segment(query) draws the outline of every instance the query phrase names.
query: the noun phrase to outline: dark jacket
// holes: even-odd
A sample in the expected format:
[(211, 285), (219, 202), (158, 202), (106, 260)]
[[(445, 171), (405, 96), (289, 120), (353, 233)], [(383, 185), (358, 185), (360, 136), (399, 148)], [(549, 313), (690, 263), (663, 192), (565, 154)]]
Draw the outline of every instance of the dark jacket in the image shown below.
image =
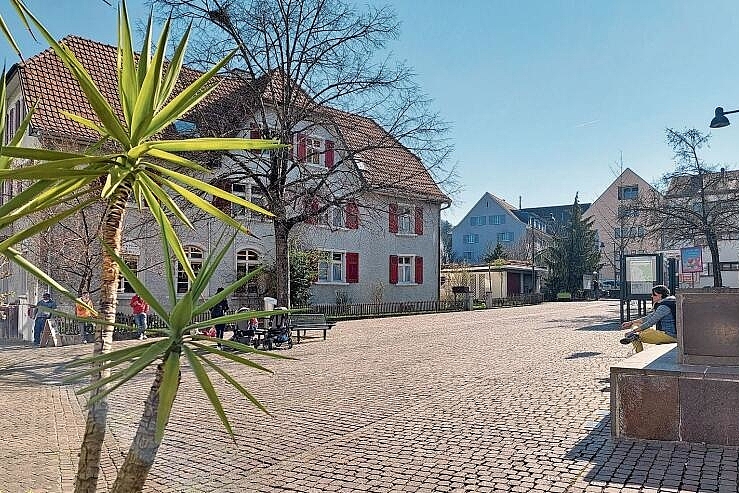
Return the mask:
[(211, 318), (215, 318), (223, 316), (225, 312), (229, 310), (229, 306), (227, 300), (225, 299), (210, 308), (210, 312)]

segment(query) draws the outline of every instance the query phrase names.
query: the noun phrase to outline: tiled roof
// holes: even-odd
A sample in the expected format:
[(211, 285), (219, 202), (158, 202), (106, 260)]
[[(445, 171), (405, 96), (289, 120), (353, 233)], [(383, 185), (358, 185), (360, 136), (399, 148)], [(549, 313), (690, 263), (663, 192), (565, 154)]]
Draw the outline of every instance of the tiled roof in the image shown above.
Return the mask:
[[(371, 119), (330, 108), (323, 108), (348, 148), (356, 153), (355, 158), (364, 178), (371, 187), (387, 192), (414, 196), (439, 201), (449, 200), (441, 190), (419, 158), (387, 133), (381, 126)], [(95, 141), (99, 138), (95, 132), (65, 117), (60, 111), (66, 111), (97, 121), (95, 114), (78, 83), (50, 48), (18, 65), (26, 99), (29, 104), (39, 103), (31, 123), (33, 129), (43, 135), (73, 137), (83, 141)], [(67, 36), (61, 42), (71, 50), (89, 73), (99, 89), (121, 119), (123, 118), (117, 90), (117, 51), (115, 47), (75, 36)], [(280, 101), (285, 84), (278, 72), (274, 71), (254, 81), (251, 89), (245, 80), (238, 78), (223, 78), (217, 89), (210, 94), (203, 104), (211, 109), (226, 106), (238, 93), (240, 102), (249, 104), (249, 93), (259, 91), (266, 100)], [(174, 92), (195, 80), (200, 72), (184, 68)]]
[(700, 176), (696, 174), (676, 176), (671, 179), (666, 194), (668, 198), (675, 197), (688, 197), (698, 194), (702, 187), (708, 192), (714, 194), (736, 194), (739, 190), (739, 170), (722, 170), (723, 171), (706, 173), (705, 172), (702, 186), (700, 181)]

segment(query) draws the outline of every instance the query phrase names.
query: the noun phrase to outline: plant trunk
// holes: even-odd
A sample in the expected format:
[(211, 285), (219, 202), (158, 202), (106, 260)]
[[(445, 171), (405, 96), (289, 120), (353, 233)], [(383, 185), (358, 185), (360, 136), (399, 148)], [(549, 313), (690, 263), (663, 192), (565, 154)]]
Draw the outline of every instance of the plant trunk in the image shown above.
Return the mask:
[[(82, 442), (74, 493), (94, 493), (96, 490), (100, 466), (101, 451), (105, 436), (108, 407), (105, 396), (90, 406), (88, 410), (85, 434)], [(102, 240), (112, 248), (116, 254), (120, 254), (122, 239), (122, 228), (126, 205), (130, 192), (130, 188), (121, 188), (111, 202), (105, 214), (101, 232)], [(112, 323), (114, 322), (117, 308), (117, 288), (119, 273), (119, 267), (107, 252), (103, 250), (102, 262), (100, 303), (99, 314), (100, 318)], [(112, 352), (113, 325), (96, 325), (95, 330), (94, 355)], [(110, 375), (110, 369), (105, 369), (91, 375), (91, 384)], [(100, 394), (107, 387), (105, 386), (91, 392), (90, 398)]]
[(144, 404), (144, 410), (136, 433), (124, 462), (111, 489), (111, 493), (128, 493), (141, 492), (149, 472), (153, 464), (160, 445), (155, 439), (159, 400), (159, 391), (164, 373), (164, 363), (157, 365), (157, 371), (148, 396)]
[(275, 219), (274, 224), (275, 236), (275, 263), (276, 285), (276, 297), (278, 301), (278, 306), (290, 306), (289, 301), (289, 245), (288, 243), (289, 229), (286, 224), (278, 219)]

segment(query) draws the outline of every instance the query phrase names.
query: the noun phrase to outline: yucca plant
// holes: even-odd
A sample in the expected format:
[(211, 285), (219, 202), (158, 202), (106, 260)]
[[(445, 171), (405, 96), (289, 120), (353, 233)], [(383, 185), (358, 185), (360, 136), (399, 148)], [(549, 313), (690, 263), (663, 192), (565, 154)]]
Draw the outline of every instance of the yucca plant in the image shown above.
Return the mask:
[[(190, 335), (198, 329), (219, 323), (234, 323), (244, 319), (287, 313), (283, 311), (256, 312), (244, 311), (193, 324), (193, 319), (230, 295), (260, 272), (256, 270), (246, 275), (205, 301), (198, 303), (223, 257), (228, 253), (233, 239), (215, 254), (208, 256), (188, 292), (178, 296), (176, 292), (176, 273), (168, 244), (163, 240), (164, 263), (171, 309), (167, 309), (138, 279), (135, 272), (131, 271), (122, 258), (105, 245), (106, 250), (121, 270), (123, 275), (166, 325), (160, 332), (164, 337), (123, 349), (78, 360), (67, 366), (78, 367), (94, 363), (112, 371), (107, 378), (95, 381), (78, 390), (77, 394), (90, 393), (88, 405), (92, 405), (151, 366), (156, 365), (155, 376), (145, 403), (141, 419), (127, 456), (112, 488), (112, 493), (133, 492), (141, 491), (161, 443), (179, 388), (183, 356), (227, 431), (233, 436), (233, 431), (208, 373), (213, 372), (233, 386), (260, 410), (267, 412), (263, 405), (231, 375), (219, 365), (215, 358), (223, 358), (260, 371), (270, 371), (261, 365), (239, 354), (220, 350), (208, 343), (216, 341), (235, 350), (278, 358), (290, 359), (276, 354), (259, 351), (249, 346), (232, 341), (216, 339), (200, 335)], [(95, 369), (87, 369), (71, 376), (67, 381), (79, 381), (93, 373)]]
[[(67, 47), (60, 45), (20, 0), (11, 0), (19, 13), (50, 45), (78, 82), (97, 117), (97, 122), (65, 111), (68, 118), (99, 133), (100, 140), (83, 153), (19, 147), (20, 138), (33, 114), (33, 107), (12, 143), (0, 147), (0, 179), (28, 181), (23, 191), (0, 207), (0, 229), (19, 224), (24, 228), (0, 243), (0, 253), (63, 293), (69, 294), (48, 275), (23, 256), (14, 246), (100, 199), (107, 205), (100, 236), (106, 246), (101, 265), (100, 323), (96, 328), (94, 354), (104, 354), (111, 351), (116, 308), (119, 265), (115, 260), (121, 249), (123, 220), (127, 204), (132, 194), (141, 209), (150, 211), (162, 231), (163, 238), (190, 278), (194, 275), (173, 225), (173, 220), (190, 227), (192, 223), (174, 199), (180, 197), (196, 208), (243, 232), (247, 232), (245, 227), (201, 197), (197, 192), (213, 195), (266, 215), (272, 215), (255, 205), (190, 175), (209, 173), (206, 168), (175, 153), (218, 150), (274, 149), (282, 146), (274, 141), (231, 138), (195, 138), (179, 140), (157, 140), (158, 135), (204, 99), (216, 86), (215, 76), (229, 62), (229, 55), (179, 93), (174, 92), (182, 68), (189, 31), (180, 40), (167, 64), (165, 53), (169, 38), (169, 21), (165, 22), (152, 54), (153, 23), (150, 15), (141, 53), (135, 54), (125, 2), (119, 8), (118, 43), (118, 95), (124, 119), (119, 119), (113, 105), (106, 100), (87, 71)], [(107, 416), (106, 383), (94, 388), (81, 450), (75, 492), (93, 493), (96, 489), (101, 449), (105, 434)], [(98, 364), (92, 375), (92, 381), (108, 381), (109, 368)], [(49, 213), (48, 219), (27, 227), (28, 218), (41, 211)], [(17, 159), (31, 161), (27, 166), (13, 168), (11, 163)]]

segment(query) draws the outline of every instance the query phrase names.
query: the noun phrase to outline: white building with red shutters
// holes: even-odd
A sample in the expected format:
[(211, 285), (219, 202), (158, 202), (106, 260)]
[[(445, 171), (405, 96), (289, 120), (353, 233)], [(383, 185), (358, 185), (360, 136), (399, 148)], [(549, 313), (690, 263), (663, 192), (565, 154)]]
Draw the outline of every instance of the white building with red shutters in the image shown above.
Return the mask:
[[(323, 252), (317, 265), (318, 275), (311, 287), (311, 303), (365, 303), (383, 301), (433, 300), (439, 297), (439, 237), (440, 209), (450, 202), (417, 156), (391, 137), (372, 119), (325, 107), (324, 120), (298, 125), (290, 160), (296, 174), (308, 171), (320, 181), (324, 170), (331, 175), (316, 188), (312, 179), (289, 190), (288, 207), (306, 218), (290, 230), (290, 239), (302, 249)], [(53, 52), (47, 50), (15, 66), (9, 71), (8, 96), (9, 121), (19, 123), (29, 104), (38, 104), (25, 144), (50, 146), (60, 142), (94, 142), (98, 137), (62, 114), (66, 111), (95, 119), (81, 90)], [(271, 220), (225, 201), (214, 199), (213, 203), (249, 228), (251, 235), (238, 234), (209, 288), (210, 293), (261, 265), (274, 263), (275, 231)], [(148, 215), (131, 204), (126, 217), (123, 252), (127, 262), (149, 288), (167, 298), (159, 235), (153, 222), (144, 220)], [(73, 51), (114, 108), (120, 111), (116, 93), (116, 48), (70, 35), (62, 41)], [(196, 271), (233, 231), (214, 219), (195, 219), (195, 230), (178, 228), (190, 264)], [(238, 114), (243, 125), (244, 107), (234, 103), (241, 88), (238, 82), (223, 80), (198, 117), (211, 119), (212, 124), (229, 125), (229, 114)], [(253, 180), (223, 163), (207, 163), (216, 170), (214, 184), (261, 206), (266, 201)], [(6, 289), (35, 301), (45, 287), (14, 269), (14, 275), (3, 281)], [(270, 288), (255, 282), (232, 300), (232, 305), (258, 305)], [(244, 126), (250, 138), (268, 135), (277, 118), (268, 113)], [(178, 120), (171, 131), (184, 135), (198, 133), (195, 122)], [(126, 307), (134, 289), (121, 278), (119, 306)], [(266, 76), (260, 90), (279, 92), (279, 81)], [(190, 282), (179, 265), (177, 291), (186, 292)], [(348, 194), (334, 206), (327, 206), (326, 197), (334, 198), (351, 189), (365, 190), (358, 194)], [(6, 184), (2, 199), (15, 194), (21, 185)], [(375, 138), (381, 145), (366, 145)], [(259, 152), (254, 155), (258, 166)]]

